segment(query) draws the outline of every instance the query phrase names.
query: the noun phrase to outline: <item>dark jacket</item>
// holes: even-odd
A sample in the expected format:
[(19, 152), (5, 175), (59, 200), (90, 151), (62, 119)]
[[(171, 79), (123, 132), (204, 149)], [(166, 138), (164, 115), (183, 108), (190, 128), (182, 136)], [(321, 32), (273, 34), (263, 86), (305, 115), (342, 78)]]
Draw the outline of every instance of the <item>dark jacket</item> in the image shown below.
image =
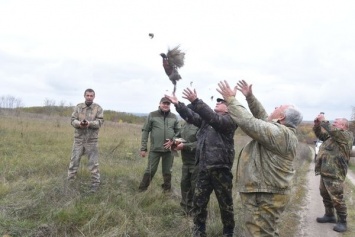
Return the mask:
[(159, 109), (150, 113), (147, 118), (145, 123), (142, 128), (141, 151), (147, 151), (147, 146), (149, 134), (150, 132), (150, 151), (159, 152), (170, 152), (170, 149), (165, 149), (163, 145), (166, 141), (166, 139), (173, 139), (179, 133), (180, 127), (177, 116), (173, 113), (169, 112), (164, 112)]
[(206, 104), (201, 99), (197, 99), (189, 105), (189, 109), (185, 104), (181, 103), (176, 105), (176, 109), (183, 119), (190, 123), (191, 123), (200, 128), (197, 134), (196, 157), (196, 163), (200, 169), (226, 168), (230, 169), (232, 168), (235, 154), (234, 143), (234, 134), (237, 126), (228, 113), (224, 114), (217, 114)]

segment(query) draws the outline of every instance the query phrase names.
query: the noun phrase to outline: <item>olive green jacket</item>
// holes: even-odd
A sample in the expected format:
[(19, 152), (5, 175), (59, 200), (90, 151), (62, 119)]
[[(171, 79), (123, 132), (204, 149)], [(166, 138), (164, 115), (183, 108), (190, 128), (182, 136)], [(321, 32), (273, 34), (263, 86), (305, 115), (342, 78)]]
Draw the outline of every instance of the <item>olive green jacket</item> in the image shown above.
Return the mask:
[(276, 121), (270, 122), (266, 120), (268, 116), (264, 108), (254, 95), (246, 97), (251, 113), (238, 101), (233, 97), (227, 99), (229, 113), (233, 119), (238, 125), (252, 140), (244, 147), (239, 155), (237, 167), (237, 192), (264, 192), (284, 194), (289, 193), (291, 186), (294, 173), (293, 163), (296, 153), (296, 149), (298, 142), (296, 135), (296, 129), (282, 125)]
[(159, 152), (170, 152), (170, 149), (165, 149), (163, 145), (167, 139), (172, 139), (176, 138), (180, 130), (180, 127), (177, 116), (173, 113), (169, 112), (164, 112), (159, 109), (150, 113), (149, 114), (142, 128), (141, 146), (140, 151), (148, 151), (148, 138), (150, 138), (150, 151)]
[(196, 149), (197, 139), (196, 135), (198, 131), (199, 128), (191, 124), (184, 121), (181, 122), (182, 126), (180, 136), (182, 138), (186, 141), (184, 144), (182, 151), (181, 149), (181, 154), (182, 160), (184, 165), (195, 165), (196, 163), (195, 155), (196, 153)]
[[(350, 160), (350, 154), (354, 138), (352, 132), (332, 127), (328, 121), (323, 121), (318, 125), (314, 125), (313, 130), (315, 134), (319, 139), (323, 141), (318, 153), (316, 161), (315, 170), (316, 175), (320, 175), (324, 177), (332, 178), (344, 181), (347, 173), (349, 158)], [(320, 129), (324, 127), (324, 130)]]

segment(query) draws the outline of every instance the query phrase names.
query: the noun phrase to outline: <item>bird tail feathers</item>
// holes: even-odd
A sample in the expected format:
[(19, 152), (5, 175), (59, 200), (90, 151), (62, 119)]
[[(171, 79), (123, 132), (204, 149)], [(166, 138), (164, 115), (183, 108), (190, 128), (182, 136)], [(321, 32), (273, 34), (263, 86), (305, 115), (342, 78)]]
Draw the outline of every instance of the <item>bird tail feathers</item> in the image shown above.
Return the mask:
[(171, 49), (169, 49), (166, 56), (168, 57), (169, 63), (169, 64), (174, 66), (178, 68), (179, 68), (185, 65), (184, 64), (185, 53), (183, 52), (179, 49), (180, 45), (179, 45), (170, 50)]

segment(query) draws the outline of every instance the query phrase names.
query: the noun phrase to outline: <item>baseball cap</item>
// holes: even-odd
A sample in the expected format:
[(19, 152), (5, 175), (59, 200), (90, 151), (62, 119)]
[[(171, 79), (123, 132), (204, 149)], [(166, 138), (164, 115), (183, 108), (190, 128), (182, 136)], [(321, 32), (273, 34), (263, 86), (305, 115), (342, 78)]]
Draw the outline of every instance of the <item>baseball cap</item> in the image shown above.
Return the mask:
[(166, 102), (171, 103), (171, 102), (168, 98), (164, 97), (162, 99), (161, 97), (160, 103), (162, 103)]
[(221, 102), (226, 103), (226, 101), (225, 100), (221, 98), (217, 98), (217, 100), (216, 98), (217, 102)]

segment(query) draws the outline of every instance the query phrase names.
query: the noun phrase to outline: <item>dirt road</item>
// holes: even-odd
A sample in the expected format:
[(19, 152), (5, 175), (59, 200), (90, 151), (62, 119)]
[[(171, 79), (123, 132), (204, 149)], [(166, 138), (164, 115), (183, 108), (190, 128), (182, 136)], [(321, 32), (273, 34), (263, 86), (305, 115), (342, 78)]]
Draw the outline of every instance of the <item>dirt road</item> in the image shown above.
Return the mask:
[(309, 170), (308, 175), (308, 186), (307, 205), (303, 211), (302, 215), (303, 223), (300, 231), (301, 231), (299, 236), (310, 237), (333, 237), (342, 236), (342, 235), (332, 230), (335, 224), (331, 223), (320, 224), (315, 221), (317, 217), (323, 216), (324, 212), (324, 208), (323, 204), (322, 199), (319, 193), (319, 186), (320, 178), (319, 176), (315, 176), (314, 171), (314, 163), (312, 163)]

